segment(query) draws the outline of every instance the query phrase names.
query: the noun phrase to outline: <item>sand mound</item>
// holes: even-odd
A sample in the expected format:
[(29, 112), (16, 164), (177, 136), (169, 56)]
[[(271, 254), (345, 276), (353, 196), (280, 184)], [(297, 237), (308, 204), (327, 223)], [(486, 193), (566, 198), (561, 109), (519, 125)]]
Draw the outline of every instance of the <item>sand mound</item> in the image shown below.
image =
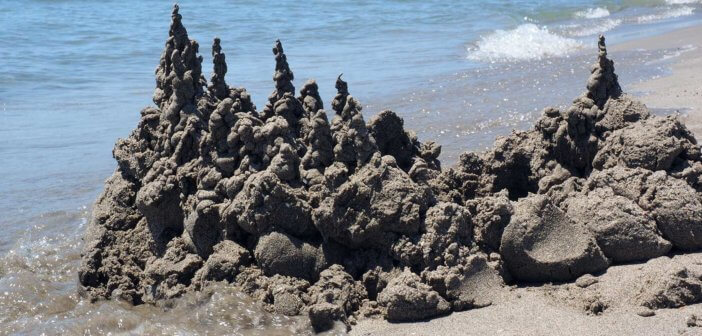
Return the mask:
[[(153, 98), (156, 107), (145, 108), (135, 132), (115, 145), (114, 156), (119, 165), (96, 204), (88, 231), (79, 277), (83, 292), (92, 299), (122, 299), (134, 304), (155, 303), (204, 288), (214, 281), (227, 281), (262, 303), (266, 309), (289, 315), (306, 314), (317, 331), (327, 329), (337, 320), (351, 325), (358, 316), (380, 315), (394, 321), (425, 319), (455, 311), (485, 306), (499, 300), (507, 284), (516, 281), (571, 281), (587, 273), (603, 271), (611, 264), (661, 257), (672, 249), (690, 250), (702, 248), (701, 152), (690, 132), (674, 118), (652, 117), (643, 105), (623, 95), (601, 37), (600, 53), (584, 93), (565, 111), (547, 108), (533, 129), (498, 139), (493, 149), (483, 153), (464, 153), (456, 166), (442, 170), (438, 159), (441, 147), (404, 130), (402, 118), (387, 110), (365, 122), (359, 104), (340, 75), (336, 83), (338, 93), (330, 104), (335, 116), (329, 122), (315, 81), (307, 81), (295, 98), (294, 79), (280, 40), (274, 44), (275, 88), (262, 112), (257, 110), (245, 89), (229, 87), (224, 79), (227, 67), (219, 38), (212, 45), (214, 73), (208, 84), (202, 74), (198, 43), (189, 39), (176, 5), (168, 38), (156, 73), (157, 85)], [(645, 306), (654, 308), (697, 302), (699, 281), (689, 273), (678, 271), (672, 280), (646, 289), (655, 292), (641, 299)], [(683, 283), (691, 290), (681, 294), (676, 284)]]
[(601, 271), (609, 267), (609, 262), (591, 234), (582, 226), (570, 219), (562, 210), (551, 204), (544, 195), (535, 195), (518, 201), (510, 223), (503, 233), (500, 252), (506, 263), (508, 269), (517, 279), (527, 281), (562, 281), (572, 279), (582, 274)]

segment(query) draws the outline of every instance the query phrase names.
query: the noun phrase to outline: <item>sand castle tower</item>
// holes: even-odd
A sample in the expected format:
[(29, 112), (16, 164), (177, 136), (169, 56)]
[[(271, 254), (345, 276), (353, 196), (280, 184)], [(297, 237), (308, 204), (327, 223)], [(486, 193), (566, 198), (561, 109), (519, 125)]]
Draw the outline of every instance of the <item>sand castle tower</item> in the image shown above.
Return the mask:
[(274, 78), (273, 78), (276, 84), (276, 88), (274, 92), (276, 98), (279, 99), (286, 93), (294, 94), (294, 87), (292, 83), (294, 79), (294, 74), (290, 69), (280, 40), (276, 40), (273, 52), (275, 56), (276, 64)]
[(276, 103), (280, 100), (287, 94), (293, 97), (295, 88), (292, 83), (294, 79), (294, 73), (290, 70), (281, 41), (277, 39), (272, 50), (276, 60), (275, 71), (273, 77), (275, 84), (275, 89), (268, 98), (269, 102), (264, 108), (261, 116), (266, 119), (276, 114), (278, 114), (275, 108)]
[(597, 106), (602, 109), (607, 100), (611, 97), (616, 98), (620, 96), (622, 92), (621, 88), (618, 82), (618, 78), (615, 73), (614, 62), (607, 57), (607, 51), (605, 43), (605, 37), (600, 35), (598, 43), (599, 52), (598, 57), (598, 61), (593, 67), (587, 85), (587, 89), (586, 96), (594, 101)]
[(300, 91), (300, 95), (299, 99), (302, 103), (305, 111), (310, 116), (315, 114), (319, 110), (323, 109), (323, 103), (318, 91), (318, 86), (315, 80), (309, 79), (303, 86)]
[(298, 98), (302, 103), (305, 114), (301, 131), (302, 135), (302, 139), (307, 149), (305, 154), (301, 161), (301, 174), (303, 178), (311, 184), (324, 182), (323, 173), (325, 168), (332, 164), (333, 160), (333, 141), (329, 122), (326, 113), (323, 109), (323, 103), (318, 91), (318, 84), (313, 80), (308, 80), (303, 86), (299, 93), (302, 95)]
[(336, 113), (331, 126), (335, 142), (334, 153), (336, 161), (344, 162), (352, 170), (366, 163), (373, 153), (378, 150), (374, 139), (370, 134), (367, 128), (361, 111), (362, 109), (360, 102), (350, 95), (348, 89), (348, 84), (341, 79), (341, 75), (339, 75), (336, 82), (337, 94), (332, 102), (332, 107)]
[(188, 39), (187, 32), (181, 21), (182, 17), (179, 13), (179, 6), (175, 4), (172, 13), (172, 20), (166, 45), (155, 73), (157, 85), (153, 98), (155, 104), (164, 112), (162, 117), (170, 122), (173, 127), (180, 119), (179, 113), (182, 111), (191, 114), (196, 111), (196, 97), (200, 97), (204, 92), (203, 87), (207, 84), (201, 73), (202, 56), (198, 56), (199, 46), (196, 41)]
[(227, 70), (225, 55), (222, 51), (219, 38), (215, 37), (213, 42), (212, 51), (214, 70), (211, 78), (209, 87), (208, 87), (210, 94), (220, 100), (225, 98), (228, 94), (229, 89), (225, 81), (225, 77)]
[(340, 74), (337, 78), (335, 86), (337, 90), (337, 94), (334, 98), (332, 102), (332, 108), (336, 113), (336, 114), (340, 116), (346, 104), (346, 100), (349, 95), (347, 83), (340, 78), (344, 74)]
[(280, 40), (276, 40), (275, 44), (272, 50), (275, 57), (276, 64), (273, 79), (275, 83), (275, 89), (268, 98), (268, 102), (260, 115), (261, 119), (265, 121), (274, 116), (279, 116), (284, 117), (290, 127), (291, 136), (295, 138), (300, 135), (301, 123), (301, 119), (305, 113), (301, 103), (294, 95), (294, 87), (292, 83), (294, 77), (293, 73), (290, 69)]

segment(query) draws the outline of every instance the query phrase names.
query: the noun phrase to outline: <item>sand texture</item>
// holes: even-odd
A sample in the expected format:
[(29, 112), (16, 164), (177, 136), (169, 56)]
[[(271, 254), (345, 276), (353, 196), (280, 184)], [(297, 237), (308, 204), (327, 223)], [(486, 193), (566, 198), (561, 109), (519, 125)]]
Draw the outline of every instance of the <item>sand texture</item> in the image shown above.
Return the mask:
[(668, 75), (634, 85), (633, 89), (641, 92), (641, 99), (648, 107), (670, 110), (679, 112), (688, 127), (697, 137), (702, 136), (702, 36), (699, 25), (687, 28), (638, 41), (633, 41), (619, 45), (617, 49), (646, 49), (651, 50), (662, 49), (669, 50), (670, 55), (675, 55), (676, 62), (672, 65), (672, 73)]
[[(633, 311), (632, 320), (655, 314), (657, 309), (682, 307), (702, 301), (702, 270), (690, 263), (700, 256), (686, 253), (702, 248), (702, 157), (694, 136), (676, 117), (653, 116), (645, 105), (622, 93), (612, 60), (608, 59), (604, 37), (599, 37), (599, 52), (584, 93), (565, 110), (547, 108), (532, 129), (499, 138), (492, 149), (479, 153), (465, 152), (454, 167), (441, 168), (439, 144), (419, 141), (394, 111), (383, 111), (365, 122), (360, 104), (340, 75), (336, 82), (337, 93), (330, 105), (334, 115), (330, 122), (314, 81), (306, 82), (295, 97), (294, 78), (280, 40), (273, 45), (275, 89), (260, 112), (244, 88), (230, 88), (224, 79), (227, 68), (221, 41), (215, 38), (212, 48), (214, 73), (209, 82), (203, 77), (198, 43), (189, 39), (176, 4), (173, 11), (170, 33), (156, 71), (155, 107), (142, 109), (140, 123), (128, 138), (118, 140), (113, 152), (119, 166), (97, 201), (86, 236), (79, 278), (82, 293), (92, 299), (119, 299), (135, 304), (158, 304), (223, 280), (251, 296), (268, 310), (287, 315), (307, 315), (316, 331), (324, 331), (341, 322), (349, 327), (365, 319), (355, 332), (392, 333), (393, 326), (364, 318), (381, 318), (393, 322), (421, 321), (467, 310), (469, 314), (491, 314), (491, 309), (543, 310), (576, 323), (610, 310)], [(550, 330), (565, 330), (566, 322), (556, 319), (541, 326)], [(518, 321), (533, 323), (530, 313), (512, 313)], [(462, 315), (454, 314), (438, 321), (453, 321)], [(641, 267), (634, 277), (625, 270)], [(419, 326), (414, 332), (432, 334)], [(499, 323), (482, 327), (499, 329)]]

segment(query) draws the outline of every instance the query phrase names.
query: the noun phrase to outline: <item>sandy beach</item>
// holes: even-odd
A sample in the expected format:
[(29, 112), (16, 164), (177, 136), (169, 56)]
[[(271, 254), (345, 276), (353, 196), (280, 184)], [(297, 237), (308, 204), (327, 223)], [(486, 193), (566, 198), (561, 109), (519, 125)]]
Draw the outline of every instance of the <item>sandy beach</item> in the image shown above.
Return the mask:
[(670, 74), (666, 76), (636, 84), (629, 90), (636, 95), (650, 108), (678, 111), (689, 129), (693, 131), (698, 139), (702, 133), (702, 27), (694, 26), (669, 33), (641, 40), (634, 41), (614, 46), (613, 50), (634, 49), (678, 49), (679, 55), (675, 56), (670, 67)]
[[(499, 298), (489, 307), (462, 312), (424, 322), (410, 323), (392, 323), (379, 319), (362, 320), (352, 330), (351, 335), (574, 335), (702, 335), (702, 323), (695, 322), (702, 319), (702, 303), (678, 308), (656, 310), (655, 314), (626, 303), (632, 293), (626, 290), (633, 284), (632, 279), (644, 279), (654, 273), (659, 266), (653, 266), (648, 263), (612, 266), (603, 274), (597, 276), (598, 283), (608, 283), (608, 295), (625, 303), (605, 310), (600, 314), (588, 313), (587, 302), (577, 298), (581, 288), (574, 284), (548, 284), (540, 286), (513, 287), (509, 295)], [(664, 66), (671, 68), (668, 75), (639, 83), (624, 89), (643, 101), (649, 108), (660, 109), (662, 113), (679, 113), (681, 118), (698, 139), (702, 136), (702, 26), (695, 26), (656, 36), (611, 46), (612, 51), (671, 49), (680, 52)], [(702, 252), (673, 257), (675, 263), (667, 257), (661, 257), (662, 265), (674, 264), (690, 268), (698, 268), (702, 263)]]
[[(599, 315), (587, 314), (581, 302), (568, 300), (568, 295), (582, 289), (573, 284), (513, 288), (509, 296), (488, 307), (458, 313), (424, 322), (394, 324), (381, 320), (362, 320), (351, 331), (352, 335), (519, 335), (527, 336), (566, 335), (584, 336), (599, 335), (702, 335), (702, 327), (698, 326), (696, 321), (702, 314), (702, 305), (698, 304), (672, 309), (660, 309), (650, 316), (632, 306), (627, 307), (609, 308)], [(611, 267), (604, 275), (599, 275), (600, 283), (609, 282), (613, 294), (632, 284), (632, 278), (643, 279), (651, 269), (635, 264)], [(687, 267), (698, 267), (702, 262), (702, 254), (689, 254), (680, 262)], [(671, 260), (664, 260), (667, 264)]]

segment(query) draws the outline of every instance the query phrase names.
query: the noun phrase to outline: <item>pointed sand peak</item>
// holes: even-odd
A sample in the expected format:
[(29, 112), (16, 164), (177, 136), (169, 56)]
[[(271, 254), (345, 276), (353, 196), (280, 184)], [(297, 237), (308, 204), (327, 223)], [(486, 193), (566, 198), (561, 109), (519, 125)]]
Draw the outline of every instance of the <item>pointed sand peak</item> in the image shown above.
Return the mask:
[(315, 80), (309, 79), (303, 86), (300, 90), (300, 96), (299, 100), (301, 101), (306, 112), (312, 115), (319, 110), (323, 109), (323, 103), (319, 94), (318, 90), (318, 86)]
[(217, 54), (221, 53), (222, 49), (221, 46), (221, 42), (220, 38), (216, 37), (213, 40), (212, 52), (212, 56), (214, 56)]
[(179, 4), (175, 3), (172, 12), (172, 20), (170, 28), (169, 35), (174, 38), (175, 47), (182, 50), (188, 42), (188, 38), (187, 31), (182, 23), (182, 15), (179, 14)]
[(163, 109), (168, 102), (170, 97), (174, 94), (185, 101), (178, 101), (178, 105), (186, 102), (193, 103), (192, 100), (203, 93), (203, 88), (206, 84), (201, 73), (201, 67), (202, 57), (198, 55), (199, 50), (199, 46), (197, 42), (188, 38), (187, 32), (181, 21), (182, 17), (179, 13), (179, 6), (175, 4), (172, 11), (172, 20), (169, 31), (169, 38), (168, 38), (158, 66), (156, 70), (156, 76), (157, 86), (153, 98), (155, 104)]
[(274, 76), (273, 78), (276, 83), (276, 95), (279, 99), (281, 97), (286, 93), (294, 94), (294, 86), (291, 84), (294, 79), (294, 75), (290, 68), (280, 40), (276, 40), (275, 44), (272, 50), (275, 57), (276, 64)]
[(609, 98), (617, 98), (623, 93), (618, 82), (618, 77), (615, 72), (614, 62), (607, 57), (607, 50), (604, 36), (600, 34), (598, 42), (598, 62), (594, 65), (589, 79), (587, 85), (586, 97), (591, 99), (601, 110)]
[(343, 110), (346, 103), (347, 98), (349, 95), (348, 88), (348, 84), (342, 79), (343, 73), (338, 76), (335, 85), (336, 90), (337, 88), (337, 94), (334, 98), (332, 102), (332, 108), (337, 114), (341, 115)]
[(214, 37), (212, 48), (213, 64), (213, 73), (211, 77), (211, 82), (208, 88), (211, 94), (218, 99), (224, 99), (228, 94), (229, 89), (226, 83), (225, 78), (227, 67), (225, 54), (222, 51), (220, 38)]

